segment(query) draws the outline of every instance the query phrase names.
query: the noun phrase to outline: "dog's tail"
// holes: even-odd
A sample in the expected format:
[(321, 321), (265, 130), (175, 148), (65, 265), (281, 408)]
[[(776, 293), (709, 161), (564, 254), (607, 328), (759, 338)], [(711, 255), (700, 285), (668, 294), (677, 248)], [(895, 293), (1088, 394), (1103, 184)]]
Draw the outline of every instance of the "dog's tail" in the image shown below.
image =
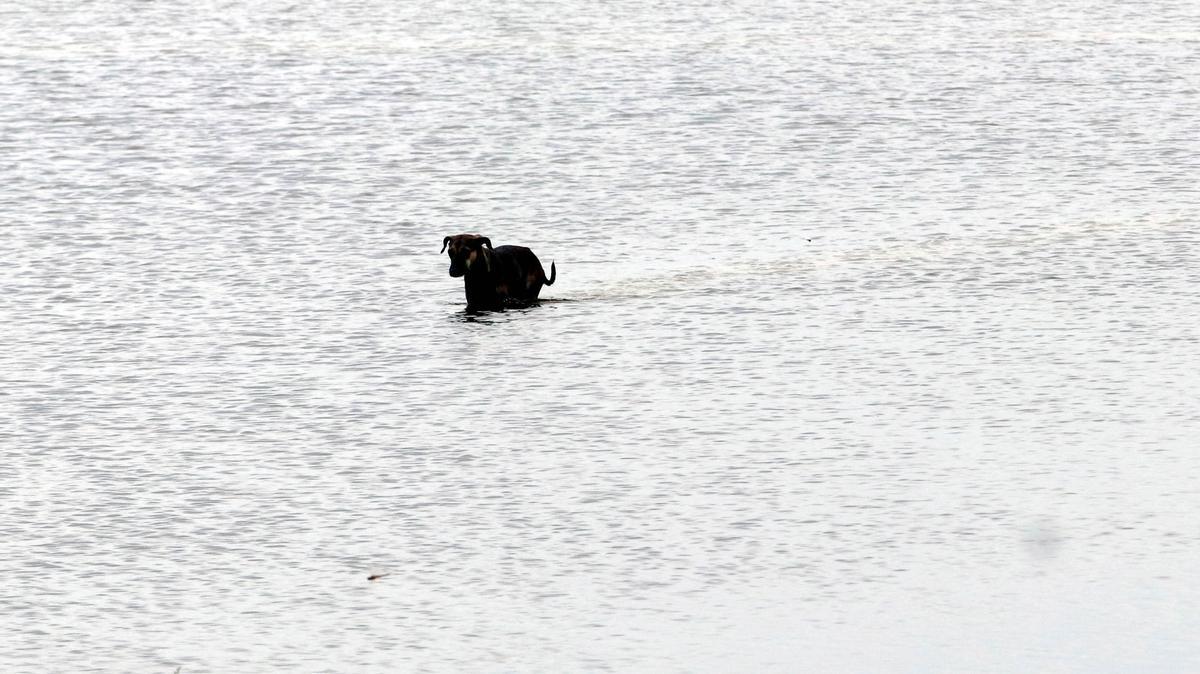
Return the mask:
[(554, 284), (556, 275), (555, 263), (552, 260), (551, 269), (551, 273), (548, 279), (545, 280), (545, 285), (549, 286)]

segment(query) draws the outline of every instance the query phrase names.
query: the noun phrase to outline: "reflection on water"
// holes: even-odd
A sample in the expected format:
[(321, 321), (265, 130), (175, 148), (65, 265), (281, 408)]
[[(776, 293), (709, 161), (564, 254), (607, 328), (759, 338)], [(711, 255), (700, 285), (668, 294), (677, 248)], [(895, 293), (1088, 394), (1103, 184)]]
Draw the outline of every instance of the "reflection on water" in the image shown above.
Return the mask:
[[(0, 11), (0, 167), (3, 172), (0, 289), (5, 349), (0, 350), (0, 595), (5, 671), (868, 671), (1195, 671), (1200, 592), (1189, 579), (1200, 560), (1196, 320), (1196, 57), (1181, 26), (1197, 24), (1196, 7), (1165, 1), (1135, 8), (1080, 0), (1050, 8), (976, 1), (958, 6), (744, 2), (676, 6), (380, 3), (197, 7), (109, 2)], [(558, 279), (536, 307), (471, 315), (438, 250), (444, 234), (472, 230), (557, 261)]]

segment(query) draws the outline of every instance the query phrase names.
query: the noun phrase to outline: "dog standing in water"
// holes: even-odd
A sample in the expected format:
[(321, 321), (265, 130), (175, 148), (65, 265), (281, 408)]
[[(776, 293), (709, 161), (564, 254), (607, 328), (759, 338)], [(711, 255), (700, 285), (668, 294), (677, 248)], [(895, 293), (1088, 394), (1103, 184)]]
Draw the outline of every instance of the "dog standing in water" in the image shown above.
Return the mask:
[(464, 277), (467, 311), (500, 310), (507, 306), (527, 305), (536, 301), (543, 285), (553, 285), (557, 273), (553, 261), (549, 278), (545, 274), (539, 260), (529, 248), (507, 245), (493, 248), (487, 237), (470, 233), (444, 237), (442, 252), (448, 252), (450, 259), (449, 276)]

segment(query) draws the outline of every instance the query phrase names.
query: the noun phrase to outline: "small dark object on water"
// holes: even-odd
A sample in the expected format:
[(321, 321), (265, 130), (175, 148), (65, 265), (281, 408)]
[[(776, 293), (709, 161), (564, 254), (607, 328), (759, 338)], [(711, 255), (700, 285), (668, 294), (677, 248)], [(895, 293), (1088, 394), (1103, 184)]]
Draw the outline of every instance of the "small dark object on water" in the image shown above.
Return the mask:
[(442, 252), (448, 252), (451, 261), (449, 271), (451, 277), (464, 277), (464, 281), (468, 311), (489, 310), (501, 310), (507, 305), (527, 305), (537, 301), (542, 285), (552, 285), (557, 277), (553, 261), (548, 279), (539, 260), (529, 248), (507, 245), (494, 248), (487, 237), (474, 234), (461, 234), (444, 238)]
[(381, 574), (375, 574), (368, 576), (367, 581), (375, 581), (383, 578), (391, 574), (389, 573), (383, 573)]

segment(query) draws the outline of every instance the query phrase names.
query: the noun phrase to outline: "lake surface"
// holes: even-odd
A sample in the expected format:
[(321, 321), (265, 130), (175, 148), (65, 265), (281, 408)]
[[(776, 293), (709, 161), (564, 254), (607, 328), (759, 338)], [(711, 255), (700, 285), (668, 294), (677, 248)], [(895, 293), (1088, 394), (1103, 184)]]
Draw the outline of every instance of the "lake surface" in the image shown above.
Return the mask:
[[(372, 2), (152, 3), (107, 1), (0, 6), (0, 668), (7, 672), (576, 672), (1194, 672), (1200, 670), (1200, 324), (1195, 307), (1200, 278), (1200, 5), (1190, 2), (681, 2)], [(441, 238), (464, 231), (532, 248), (559, 276), (535, 309), (466, 315), (461, 280), (449, 278)]]

